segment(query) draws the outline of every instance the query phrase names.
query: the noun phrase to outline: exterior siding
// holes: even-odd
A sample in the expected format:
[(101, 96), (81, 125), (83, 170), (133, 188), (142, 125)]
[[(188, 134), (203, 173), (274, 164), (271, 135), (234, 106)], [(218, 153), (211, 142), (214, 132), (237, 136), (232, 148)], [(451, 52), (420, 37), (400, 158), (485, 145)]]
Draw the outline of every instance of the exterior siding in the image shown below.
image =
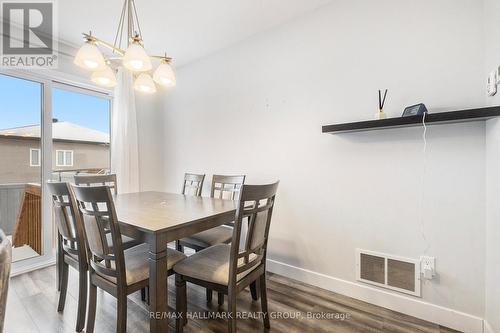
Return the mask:
[[(2, 161), (0, 164), (0, 184), (6, 184), (36, 182), (40, 182), (41, 172), (41, 167), (30, 167), (30, 148), (40, 149), (40, 142), (39, 138), (29, 139), (5, 138), (0, 138), (0, 154)], [(77, 142), (62, 142), (56, 141), (53, 145), (53, 149), (52, 160), (53, 170), (66, 170), (96, 168), (109, 168), (110, 162), (110, 152), (108, 144), (87, 143)], [(56, 150), (73, 150), (73, 166), (61, 167), (56, 167)]]

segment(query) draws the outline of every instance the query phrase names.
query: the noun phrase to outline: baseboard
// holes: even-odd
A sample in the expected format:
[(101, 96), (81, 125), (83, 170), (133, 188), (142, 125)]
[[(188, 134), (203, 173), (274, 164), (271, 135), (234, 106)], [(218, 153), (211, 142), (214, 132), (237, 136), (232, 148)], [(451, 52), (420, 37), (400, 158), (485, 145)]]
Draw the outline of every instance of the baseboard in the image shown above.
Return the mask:
[(493, 329), (485, 319), (484, 321), (484, 333), (496, 333), (493, 330)]
[(44, 261), (33, 263), (34, 264), (24, 265), (16, 269), (13, 269), (10, 275), (12, 277), (22, 274), (54, 265), (55, 265), (56, 262), (54, 258), (51, 258), (51, 259)]
[(305, 283), (325, 289), (395, 311), (402, 313), (424, 320), (467, 333), (484, 333), (484, 320), (478, 317), (433, 304), (407, 296), (379, 289), (369, 286), (332, 277), (327, 275), (268, 259), (267, 264), (268, 271), (295, 279)]

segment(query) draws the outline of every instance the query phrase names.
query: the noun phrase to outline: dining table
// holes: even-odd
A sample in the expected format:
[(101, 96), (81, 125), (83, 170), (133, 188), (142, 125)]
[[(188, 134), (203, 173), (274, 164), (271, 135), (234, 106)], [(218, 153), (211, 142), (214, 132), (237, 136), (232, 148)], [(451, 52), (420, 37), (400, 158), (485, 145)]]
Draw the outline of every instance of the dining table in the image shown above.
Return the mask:
[(237, 203), (233, 201), (197, 196), (190, 196), (173, 193), (150, 191), (114, 195), (114, 200), (116, 211), (122, 234), (136, 239), (149, 245), (149, 294), (150, 310), (149, 317), (151, 333), (168, 332), (168, 313), (167, 247), (168, 243), (197, 233), (221, 225), (234, 221)]

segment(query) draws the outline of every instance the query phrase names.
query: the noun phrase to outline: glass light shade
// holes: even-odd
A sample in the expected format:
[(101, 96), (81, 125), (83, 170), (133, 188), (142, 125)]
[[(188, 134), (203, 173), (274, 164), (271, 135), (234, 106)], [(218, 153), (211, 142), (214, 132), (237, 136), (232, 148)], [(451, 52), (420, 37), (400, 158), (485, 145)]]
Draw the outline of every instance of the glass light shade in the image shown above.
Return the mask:
[(97, 84), (98, 85), (106, 87), (111, 87), (109, 88), (116, 86), (117, 82), (116, 76), (112, 69), (108, 66), (107, 65), (104, 69), (104, 70), (93, 72), (91, 76), (91, 81)]
[(146, 73), (143, 73), (139, 75), (135, 81), (134, 85), (134, 89), (141, 92), (149, 94), (155, 93), (156, 91), (156, 87), (153, 80), (150, 75)]
[(139, 72), (144, 71), (148, 71), (152, 69), (151, 61), (149, 57), (146, 53), (144, 49), (140, 44), (136, 43), (132, 43), (128, 48), (125, 53), (123, 60), (123, 64), (128, 70)]
[(172, 69), (170, 65), (167, 63), (161, 63), (155, 71), (153, 75), (153, 77), (154, 81), (158, 83), (160, 85), (168, 87), (172, 87), (176, 85), (176, 79), (175, 74)]
[(97, 71), (98, 70), (102, 70), (106, 67), (105, 60), (101, 52), (94, 43), (85, 43), (79, 50), (75, 56), (74, 63), (80, 67), (89, 70)]

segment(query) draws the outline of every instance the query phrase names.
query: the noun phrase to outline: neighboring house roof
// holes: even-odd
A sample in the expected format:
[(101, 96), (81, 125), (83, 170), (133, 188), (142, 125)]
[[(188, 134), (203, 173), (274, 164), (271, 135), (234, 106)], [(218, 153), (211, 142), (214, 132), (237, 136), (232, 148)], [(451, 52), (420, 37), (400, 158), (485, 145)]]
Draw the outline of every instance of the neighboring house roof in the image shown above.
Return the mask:
[[(52, 136), (54, 140), (71, 141), (87, 142), (109, 144), (110, 141), (109, 134), (96, 130), (81, 126), (68, 122), (61, 121), (63, 122), (52, 122)], [(40, 138), (40, 128), (39, 124), (34, 126), (27, 126), (0, 130), (0, 136), (22, 137), (27, 139), (32, 138)]]

